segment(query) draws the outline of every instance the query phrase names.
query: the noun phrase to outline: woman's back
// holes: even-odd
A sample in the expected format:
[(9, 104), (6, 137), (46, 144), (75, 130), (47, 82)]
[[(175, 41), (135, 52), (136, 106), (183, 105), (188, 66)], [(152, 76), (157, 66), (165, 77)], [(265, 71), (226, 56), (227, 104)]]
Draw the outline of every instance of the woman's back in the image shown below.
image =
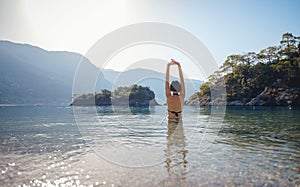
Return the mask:
[(181, 96), (175, 95), (174, 96), (170, 95), (168, 97), (167, 95), (167, 100), (168, 114), (168, 118), (170, 118), (181, 119), (182, 117), (181, 113), (182, 111), (183, 98)]
[(175, 95), (174, 96), (170, 95), (168, 96), (167, 97), (167, 105), (169, 110), (177, 111), (181, 111), (182, 109), (183, 102), (183, 98), (181, 96)]

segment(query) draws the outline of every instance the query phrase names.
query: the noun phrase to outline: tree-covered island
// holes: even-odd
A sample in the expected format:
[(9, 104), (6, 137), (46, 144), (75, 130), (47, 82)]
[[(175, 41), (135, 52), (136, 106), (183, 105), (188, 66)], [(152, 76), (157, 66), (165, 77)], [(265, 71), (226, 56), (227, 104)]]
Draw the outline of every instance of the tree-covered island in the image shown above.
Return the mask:
[(155, 100), (155, 95), (153, 91), (148, 87), (141, 86), (136, 84), (129, 87), (119, 87), (115, 90), (113, 92), (108, 90), (103, 90), (99, 93), (80, 94), (76, 96), (71, 104), (71, 106), (118, 106), (141, 107), (146, 108), (152, 105), (157, 105), (157, 102)]
[[(190, 97), (186, 104), (203, 106), (216, 105), (222, 105), (241, 106), (245, 105), (256, 106), (300, 106), (300, 36), (295, 36), (291, 33), (286, 33), (282, 35), (282, 39), (278, 46), (271, 46), (261, 50), (259, 53), (251, 52), (245, 54), (229, 55), (219, 70), (213, 73), (208, 79), (208, 81), (200, 86), (200, 92), (196, 93)], [(218, 94), (218, 89), (222, 87), (226, 88), (226, 94), (222, 93)], [(212, 92), (214, 92), (214, 97), (210, 97)]]

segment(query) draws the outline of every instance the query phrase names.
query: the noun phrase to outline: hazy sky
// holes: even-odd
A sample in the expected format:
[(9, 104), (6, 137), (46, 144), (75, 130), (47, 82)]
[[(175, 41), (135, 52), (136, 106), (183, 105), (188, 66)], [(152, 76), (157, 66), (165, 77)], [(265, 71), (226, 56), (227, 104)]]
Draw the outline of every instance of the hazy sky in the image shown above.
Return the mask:
[(197, 37), (205, 44), (220, 66), (228, 55), (253, 51), (258, 52), (259, 50), (272, 45), (277, 45), (283, 33), (287, 32), (291, 32), (295, 35), (300, 36), (300, 26), (299, 22), (300, 14), (300, 0), (190, 0), (188, 1), (182, 0), (97, 0), (93, 1), (89, 0), (85, 1), (73, 0), (0, 0), (0, 40), (8, 40), (16, 42), (32, 44), (48, 50), (60, 50), (77, 52), (84, 55), (95, 42), (106, 34), (123, 26), (135, 23), (144, 22), (157, 22), (168, 23), (182, 28), (190, 32)]

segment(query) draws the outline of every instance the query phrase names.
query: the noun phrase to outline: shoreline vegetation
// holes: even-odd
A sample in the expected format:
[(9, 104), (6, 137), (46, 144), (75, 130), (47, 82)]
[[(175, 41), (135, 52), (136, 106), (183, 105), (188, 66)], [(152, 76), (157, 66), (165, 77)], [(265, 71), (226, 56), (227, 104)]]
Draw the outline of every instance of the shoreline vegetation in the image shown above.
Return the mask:
[(215, 72), (209, 77), (207, 82), (203, 83), (200, 87), (200, 91), (191, 96), (185, 103), (186, 105), (201, 106), (221, 105), (234, 106), (277, 106), (300, 107), (300, 36), (295, 36), (291, 33), (286, 33), (282, 35), (282, 39), (278, 46), (271, 46), (261, 50), (259, 53), (251, 52), (244, 54), (236, 54), (228, 56), (226, 60), (218, 71)]
[(98, 93), (79, 94), (74, 96), (73, 102), (69, 105), (72, 106), (124, 106), (144, 108), (149, 108), (149, 106), (155, 106), (159, 105), (156, 101), (154, 92), (148, 87), (146, 87), (139, 85), (134, 84), (134, 85), (127, 87), (119, 87), (115, 90), (113, 92), (109, 90), (105, 89)]

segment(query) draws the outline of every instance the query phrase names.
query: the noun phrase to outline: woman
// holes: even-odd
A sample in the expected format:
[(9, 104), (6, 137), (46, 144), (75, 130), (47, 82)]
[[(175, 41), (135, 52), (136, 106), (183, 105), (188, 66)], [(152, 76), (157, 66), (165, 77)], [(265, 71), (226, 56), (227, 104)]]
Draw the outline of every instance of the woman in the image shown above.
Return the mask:
[[(184, 104), (185, 90), (183, 75), (180, 63), (176, 61), (172, 58), (171, 61), (167, 66), (166, 74), (165, 91), (167, 100), (168, 114), (168, 119), (173, 120), (181, 120), (182, 118), (182, 113), (181, 115), (183, 104)], [(180, 83), (177, 81), (172, 81), (170, 85), (169, 82), (170, 66), (173, 65), (177, 65), (178, 67), (179, 75), (180, 79)]]

